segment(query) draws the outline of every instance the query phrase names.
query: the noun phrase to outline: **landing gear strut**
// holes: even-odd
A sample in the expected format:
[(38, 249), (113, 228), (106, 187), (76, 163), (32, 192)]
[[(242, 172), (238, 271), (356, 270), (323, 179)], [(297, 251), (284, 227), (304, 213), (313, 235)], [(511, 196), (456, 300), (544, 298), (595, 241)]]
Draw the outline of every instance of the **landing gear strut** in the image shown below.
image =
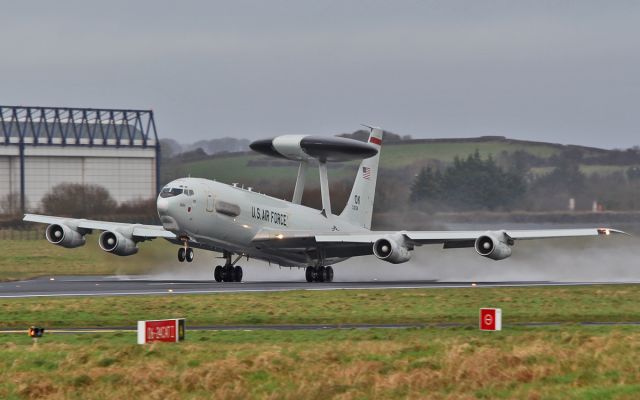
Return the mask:
[(218, 282), (242, 282), (243, 272), (242, 267), (235, 265), (243, 255), (240, 255), (232, 262), (231, 258), (233, 254), (226, 252), (222, 254), (226, 260), (226, 262), (224, 266), (219, 265), (215, 267), (214, 272), (214, 279)]
[(330, 266), (324, 266), (312, 267), (310, 266), (306, 268), (305, 275), (307, 282), (332, 282), (334, 275), (333, 268)]

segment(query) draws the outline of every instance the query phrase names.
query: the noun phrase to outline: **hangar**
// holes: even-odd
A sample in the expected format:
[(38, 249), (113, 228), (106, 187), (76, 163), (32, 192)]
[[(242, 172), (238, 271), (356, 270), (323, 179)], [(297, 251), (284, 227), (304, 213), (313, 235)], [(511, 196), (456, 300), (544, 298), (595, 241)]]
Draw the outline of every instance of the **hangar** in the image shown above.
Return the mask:
[(42, 197), (53, 187), (61, 183), (97, 184), (105, 187), (117, 202), (155, 197), (159, 188), (159, 175), (160, 147), (152, 110), (108, 109), (53, 107), (0, 106), (0, 177), (1, 197), (15, 209), (4, 212), (37, 210), (40, 206)]

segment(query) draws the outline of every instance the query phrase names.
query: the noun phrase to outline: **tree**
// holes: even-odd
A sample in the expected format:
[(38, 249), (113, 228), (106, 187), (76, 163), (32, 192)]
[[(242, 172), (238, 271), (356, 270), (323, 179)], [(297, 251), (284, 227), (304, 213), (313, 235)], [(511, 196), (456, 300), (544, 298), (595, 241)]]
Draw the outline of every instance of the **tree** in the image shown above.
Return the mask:
[(422, 169), (412, 184), (411, 198), (413, 202), (423, 201), (440, 209), (467, 210), (509, 208), (522, 197), (526, 190), (524, 178), (520, 171), (506, 172), (499, 167), (491, 156), (484, 161), (477, 150), (465, 159), (456, 156), (452, 165), (441, 174), (439, 170), (433, 173), (430, 168)]
[(21, 208), (20, 193), (14, 193), (9, 193), (0, 199), (0, 213), (8, 215), (17, 214), (21, 212)]
[(79, 218), (111, 213), (115, 211), (117, 204), (106, 188), (99, 185), (70, 183), (62, 183), (52, 188), (42, 199), (42, 208), (45, 213), (53, 215), (68, 216), (79, 217)]

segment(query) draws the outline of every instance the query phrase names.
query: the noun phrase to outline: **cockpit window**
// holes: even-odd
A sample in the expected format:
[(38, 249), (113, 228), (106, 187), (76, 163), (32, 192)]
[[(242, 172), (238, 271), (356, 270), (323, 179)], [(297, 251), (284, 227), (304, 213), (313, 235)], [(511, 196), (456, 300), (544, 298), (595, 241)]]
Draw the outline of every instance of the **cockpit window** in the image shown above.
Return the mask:
[(179, 195), (183, 193), (183, 189), (181, 188), (170, 188), (166, 187), (160, 192), (160, 197), (164, 198), (171, 197)]
[(194, 195), (194, 191), (190, 189), (185, 189), (184, 192), (187, 196), (192, 196)]

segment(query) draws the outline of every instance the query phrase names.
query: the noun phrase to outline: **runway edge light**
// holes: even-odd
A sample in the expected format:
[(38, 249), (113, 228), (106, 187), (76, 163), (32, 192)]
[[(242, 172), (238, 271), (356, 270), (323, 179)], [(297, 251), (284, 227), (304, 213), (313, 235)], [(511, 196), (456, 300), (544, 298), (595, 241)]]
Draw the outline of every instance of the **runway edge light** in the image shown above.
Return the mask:
[(44, 334), (45, 329), (41, 327), (31, 326), (28, 331), (28, 335), (34, 339), (41, 338)]
[(179, 342), (185, 339), (186, 324), (184, 318), (177, 318), (179, 319), (156, 320), (138, 321), (137, 328), (137, 344), (143, 344), (151, 342)]
[(502, 313), (500, 308), (481, 308), (480, 311), (479, 322), (479, 326), (480, 330), (485, 331), (501, 331), (502, 327)]

